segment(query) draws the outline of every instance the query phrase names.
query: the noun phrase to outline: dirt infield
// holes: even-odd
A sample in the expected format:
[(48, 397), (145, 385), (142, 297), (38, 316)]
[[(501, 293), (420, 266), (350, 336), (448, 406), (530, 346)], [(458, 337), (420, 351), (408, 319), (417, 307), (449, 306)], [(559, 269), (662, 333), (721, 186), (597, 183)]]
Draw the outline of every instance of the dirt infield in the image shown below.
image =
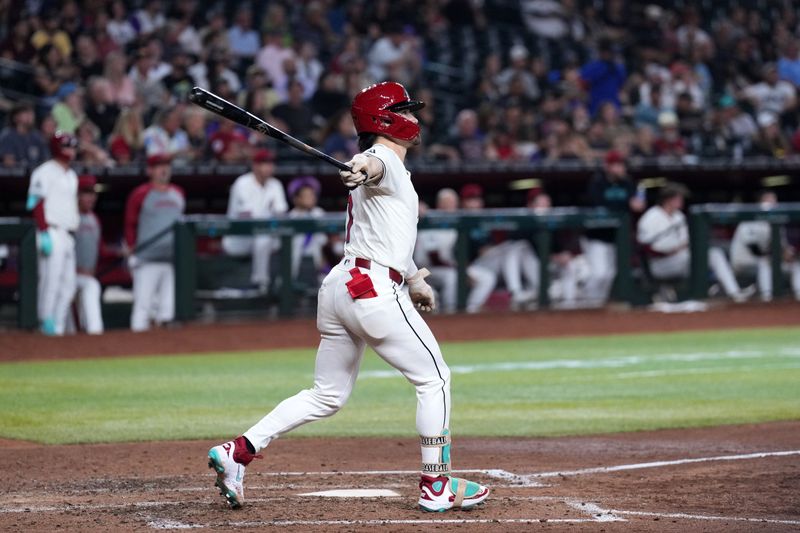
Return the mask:
[[(419, 447), (413, 439), (330, 439), (288, 438), (275, 441), (248, 471), (245, 509), (229, 511), (213, 487), (213, 476), (204, 463), (209, 441), (52, 446), (0, 439), (0, 531), (146, 531), (170, 529), (329, 531), (557, 531), (661, 531), (687, 533), (703, 531), (800, 531), (800, 421), (778, 423), (564, 438), (454, 438), (454, 467), (470, 471), (463, 475), (490, 485), (494, 491), (487, 503), (472, 511), (427, 515), (416, 508)], [(672, 315), (639, 312), (591, 311), (433, 318), (430, 323), (439, 340), (458, 340), (792, 325), (800, 324), (800, 305), (792, 303), (724, 307), (700, 314)], [(145, 334), (113, 332), (103, 336), (50, 339), (27, 333), (3, 333), (0, 361), (315, 346), (317, 338), (312, 321), (239, 325), (191, 326)], [(342, 489), (379, 489), (395, 491), (396, 496), (339, 498), (305, 494)]]
[[(490, 485), (494, 491), (487, 503), (471, 511), (429, 514), (416, 509), (418, 448), (412, 439), (279, 439), (266, 450), (265, 458), (248, 468), (245, 508), (231, 512), (212, 486), (214, 475), (206, 468), (204, 456), (211, 442), (140, 443), (119, 445), (41, 446), (7, 441), (0, 443), (0, 469), (3, 479), (0, 508), (0, 531), (141, 531), (167, 529), (338, 531), (507, 531), (662, 531), (686, 533), (704, 531), (798, 531), (800, 522), (800, 422), (552, 439), (455, 439), (455, 467), (474, 471), (464, 475)], [(335, 498), (302, 494), (337, 489), (381, 489), (395, 491), (396, 497)]]

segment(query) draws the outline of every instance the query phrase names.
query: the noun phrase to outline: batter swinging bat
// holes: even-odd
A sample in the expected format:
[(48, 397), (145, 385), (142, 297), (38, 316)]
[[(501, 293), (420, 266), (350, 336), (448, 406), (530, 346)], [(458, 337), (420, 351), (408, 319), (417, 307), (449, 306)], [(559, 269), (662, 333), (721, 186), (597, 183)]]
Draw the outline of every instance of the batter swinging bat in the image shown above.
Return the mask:
[(262, 134), (272, 137), (292, 147), (322, 160), (341, 170), (351, 170), (346, 164), (330, 156), (289, 135), (260, 118), (215, 94), (199, 87), (194, 87), (189, 94), (189, 100), (193, 103), (202, 107), (209, 111)]

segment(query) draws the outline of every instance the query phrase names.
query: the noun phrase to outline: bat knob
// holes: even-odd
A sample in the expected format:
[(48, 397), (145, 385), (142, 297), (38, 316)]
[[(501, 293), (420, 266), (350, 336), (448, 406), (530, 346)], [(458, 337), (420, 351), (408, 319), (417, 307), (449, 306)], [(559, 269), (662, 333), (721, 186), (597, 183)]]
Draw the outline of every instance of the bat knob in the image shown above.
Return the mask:
[(205, 99), (205, 92), (202, 88), (198, 87), (194, 87), (188, 94), (188, 99), (193, 103), (202, 103)]

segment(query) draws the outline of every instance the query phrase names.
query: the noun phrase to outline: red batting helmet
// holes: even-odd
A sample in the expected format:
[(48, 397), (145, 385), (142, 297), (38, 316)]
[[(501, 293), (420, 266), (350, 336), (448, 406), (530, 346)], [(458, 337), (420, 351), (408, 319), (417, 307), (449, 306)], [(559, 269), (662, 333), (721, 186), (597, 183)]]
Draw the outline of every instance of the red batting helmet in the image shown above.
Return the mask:
[(70, 134), (62, 131), (56, 131), (50, 140), (50, 149), (52, 157), (56, 159), (62, 159), (68, 162), (75, 158), (75, 154), (69, 155), (64, 153), (64, 148), (77, 148), (78, 144), (77, 138)]
[(424, 102), (411, 100), (406, 90), (401, 84), (394, 82), (383, 82), (371, 86), (363, 90), (354, 98), (351, 109), (354, 124), (358, 133), (372, 133), (410, 142), (419, 135), (420, 127), (398, 113), (406, 110), (415, 111), (425, 107)]

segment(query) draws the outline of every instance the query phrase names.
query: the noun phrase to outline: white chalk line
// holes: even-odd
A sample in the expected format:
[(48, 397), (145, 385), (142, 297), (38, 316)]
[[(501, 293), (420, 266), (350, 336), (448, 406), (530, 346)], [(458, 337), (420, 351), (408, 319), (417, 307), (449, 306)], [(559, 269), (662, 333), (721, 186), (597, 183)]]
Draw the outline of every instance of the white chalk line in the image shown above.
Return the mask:
[(800, 365), (755, 366), (753, 365), (746, 365), (742, 366), (709, 367), (699, 368), (689, 368), (662, 370), (643, 371), (618, 373), (614, 376), (621, 379), (657, 377), (679, 375), (712, 374), (735, 372), (763, 371), (776, 370), (789, 370), (800, 369)]
[[(669, 362), (691, 362), (746, 359), (758, 359), (769, 358), (780, 359), (785, 358), (794, 359), (800, 357), (800, 350), (789, 347), (772, 350), (733, 350), (717, 352), (670, 353), (626, 356), (594, 359), (551, 359), (532, 361), (500, 362), (468, 365), (454, 365), (449, 367), (452, 374), (468, 374), (480, 372), (509, 372), (523, 370), (581, 369), (620, 368), (645, 364)], [(398, 371), (393, 369), (385, 370), (364, 370), (359, 375), (359, 379), (379, 379), (403, 377)]]
[(647, 512), (643, 511), (629, 511), (612, 509), (607, 511), (617, 515), (652, 517), (712, 521), (725, 521), (748, 522), (777, 524), (788, 525), (800, 525), (800, 520), (785, 520), (779, 519), (726, 516), (704, 515), (698, 514), (676, 513)]
[(566, 471), (567, 470), (537, 473), (526, 475), (530, 478), (545, 478), (582, 475), (598, 473), (606, 473), (629, 470), (643, 469), (696, 463), (720, 461), (731, 461), (757, 459), (772, 457), (780, 457), (796, 455), (800, 455), (800, 450), (787, 450), (789, 451), (759, 452), (747, 454), (681, 459), (668, 461), (660, 461), (619, 465), (607, 467), (598, 467)]

